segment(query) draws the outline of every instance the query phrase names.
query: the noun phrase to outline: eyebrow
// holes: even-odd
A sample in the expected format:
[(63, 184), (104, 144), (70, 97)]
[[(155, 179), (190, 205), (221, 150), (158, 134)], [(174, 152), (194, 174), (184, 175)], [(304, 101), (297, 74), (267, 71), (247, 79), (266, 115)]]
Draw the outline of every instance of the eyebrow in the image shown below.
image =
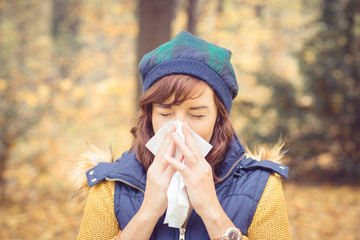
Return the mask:
[(198, 106), (194, 107), (191, 107), (190, 110), (196, 110), (203, 109), (207, 109), (210, 107), (206, 106)]
[[(209, 109), (209, 107), (207, 106), (197, 106), (193, 107), (190, 107), (190, 110), (194, 110), (205, 109)], [(166, 104), (158, 104), (160, 108), (169, 109), (173, 106)]]
[(168, 104), (159, 104), (157, 105), (161, 108), (170, 109), (172, 106)]

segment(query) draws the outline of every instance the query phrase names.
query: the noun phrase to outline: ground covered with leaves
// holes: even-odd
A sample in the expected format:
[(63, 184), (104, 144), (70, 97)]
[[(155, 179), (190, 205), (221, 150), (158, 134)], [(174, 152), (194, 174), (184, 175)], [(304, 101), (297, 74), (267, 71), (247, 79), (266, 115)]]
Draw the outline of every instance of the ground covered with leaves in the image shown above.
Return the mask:
[[(76, 239), (82, 216), (84, 204), (72, 199), (72, 191), (70, 185), (61, 176), (57, 176), (56, 172), (31, 172), (31, 166), (24, 164), (12, 169), (7, 172), (8, 185), (6, 190), (7, 196), (6, 201), (0, 205), (0, 240), (29, 239), (43, 240), (58, 239)], [(360, 237), (360, 186), (346, 186), (308, 184), (304, 185), (290, 181), (284, 182), (284, 189), (287, 205), (291, 233), (294, 240), (306, 239), (310, 240), (333, 239), (354, 240)]]
[(308, 185), (310, 184), (302, 185), (294, 183), (288, 183), (284, 185), (284, 189), (286, 200), (292, 238), (296, 240), (306, 239), (310, 240), (331, 239), (353, 240), (360, 239), (360, 190), (360, 186), (342, 186), (318, 184)]

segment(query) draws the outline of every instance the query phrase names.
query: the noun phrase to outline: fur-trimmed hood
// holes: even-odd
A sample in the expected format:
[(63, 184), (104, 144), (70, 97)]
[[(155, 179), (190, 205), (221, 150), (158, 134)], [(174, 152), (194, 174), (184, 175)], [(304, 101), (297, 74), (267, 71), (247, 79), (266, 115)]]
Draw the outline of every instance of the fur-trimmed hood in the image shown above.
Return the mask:
[[(102, 162), (107, 162), (109, 163), (114, 162), (115, 159), (112, 152), (111, 147), (101, 149), (93, 145), (88, 145), (88, 150), (81, 154), (79, 156), (74, 164), (73, 170), (71, 172), (69, 177), (71, 182), (73, 183), (74, 191), (75, 189), (74, 197), (79, 198), (82, 200), (85, 198), (90, 188), (87, 181), (86, 174), (87, 171)], [(284, 142), (280, 140), (271, 148), (264, 146), (259, 146), (253, 153), (246, 147), (246, 157), (251, 158), (258, 161), (267, 160), (280, 164), (284, 164), (284, 156), (285, 152), (283, 149)]]
[(74, 192), (74, 197), (83, 200), (86, 196), (90, 188), (87, 183), (86, 172), (90, 169), (96, 166), (102, 162), (110, 162), (108, 163), (114, 162), (114, 158), (111, 147), (110, 145), (108, 148), (101, 149), (93, 145), (88, 145), (88, 149), (83, 153), (79, 155), (74, 164), (72, 171), (70, 171), (69, 180), (73, 184)]

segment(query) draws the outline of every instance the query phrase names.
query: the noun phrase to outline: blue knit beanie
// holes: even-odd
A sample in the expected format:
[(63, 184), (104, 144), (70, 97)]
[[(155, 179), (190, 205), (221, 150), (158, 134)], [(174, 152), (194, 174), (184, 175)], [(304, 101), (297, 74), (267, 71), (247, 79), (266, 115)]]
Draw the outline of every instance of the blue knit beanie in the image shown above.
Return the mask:
[(229, 114), (233, 100), (236, 96), (238, 92), (238, 86), (235, 74), (232, 66), (230, 62), (231, 52), (226, 49), (196, 37), (185, 31), (182, 31), (171, 40), (145, 55), (139, 65), (139, 69), (143, 84), (143, 92), (150, 88), (156, 81), (168, 75), (177, 74), (181, 74), (190, 75), (206, 82), (212, 88), (226, 108)]

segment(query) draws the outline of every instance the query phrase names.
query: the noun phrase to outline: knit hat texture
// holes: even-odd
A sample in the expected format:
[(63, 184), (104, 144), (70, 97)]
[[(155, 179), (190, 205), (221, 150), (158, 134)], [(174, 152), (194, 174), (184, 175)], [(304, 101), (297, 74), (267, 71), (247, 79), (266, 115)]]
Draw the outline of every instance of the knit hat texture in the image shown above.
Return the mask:
[(228, 112), (230, 112), (232, 101), (236, 96), (238, 92), (238, 86), (234, 70), (230, 61), (231, 55), (230, 51), (192, 35), (188, 32), (182, 31), (171, 40), (145, 55), (139, 65), (139, 69), (143, 84), (143, 92), (150, 88), (155, 82), (163, 77), (174, 74), (181, 74), (190, 75), (206, 82), (214, 91), (225, 106)]

